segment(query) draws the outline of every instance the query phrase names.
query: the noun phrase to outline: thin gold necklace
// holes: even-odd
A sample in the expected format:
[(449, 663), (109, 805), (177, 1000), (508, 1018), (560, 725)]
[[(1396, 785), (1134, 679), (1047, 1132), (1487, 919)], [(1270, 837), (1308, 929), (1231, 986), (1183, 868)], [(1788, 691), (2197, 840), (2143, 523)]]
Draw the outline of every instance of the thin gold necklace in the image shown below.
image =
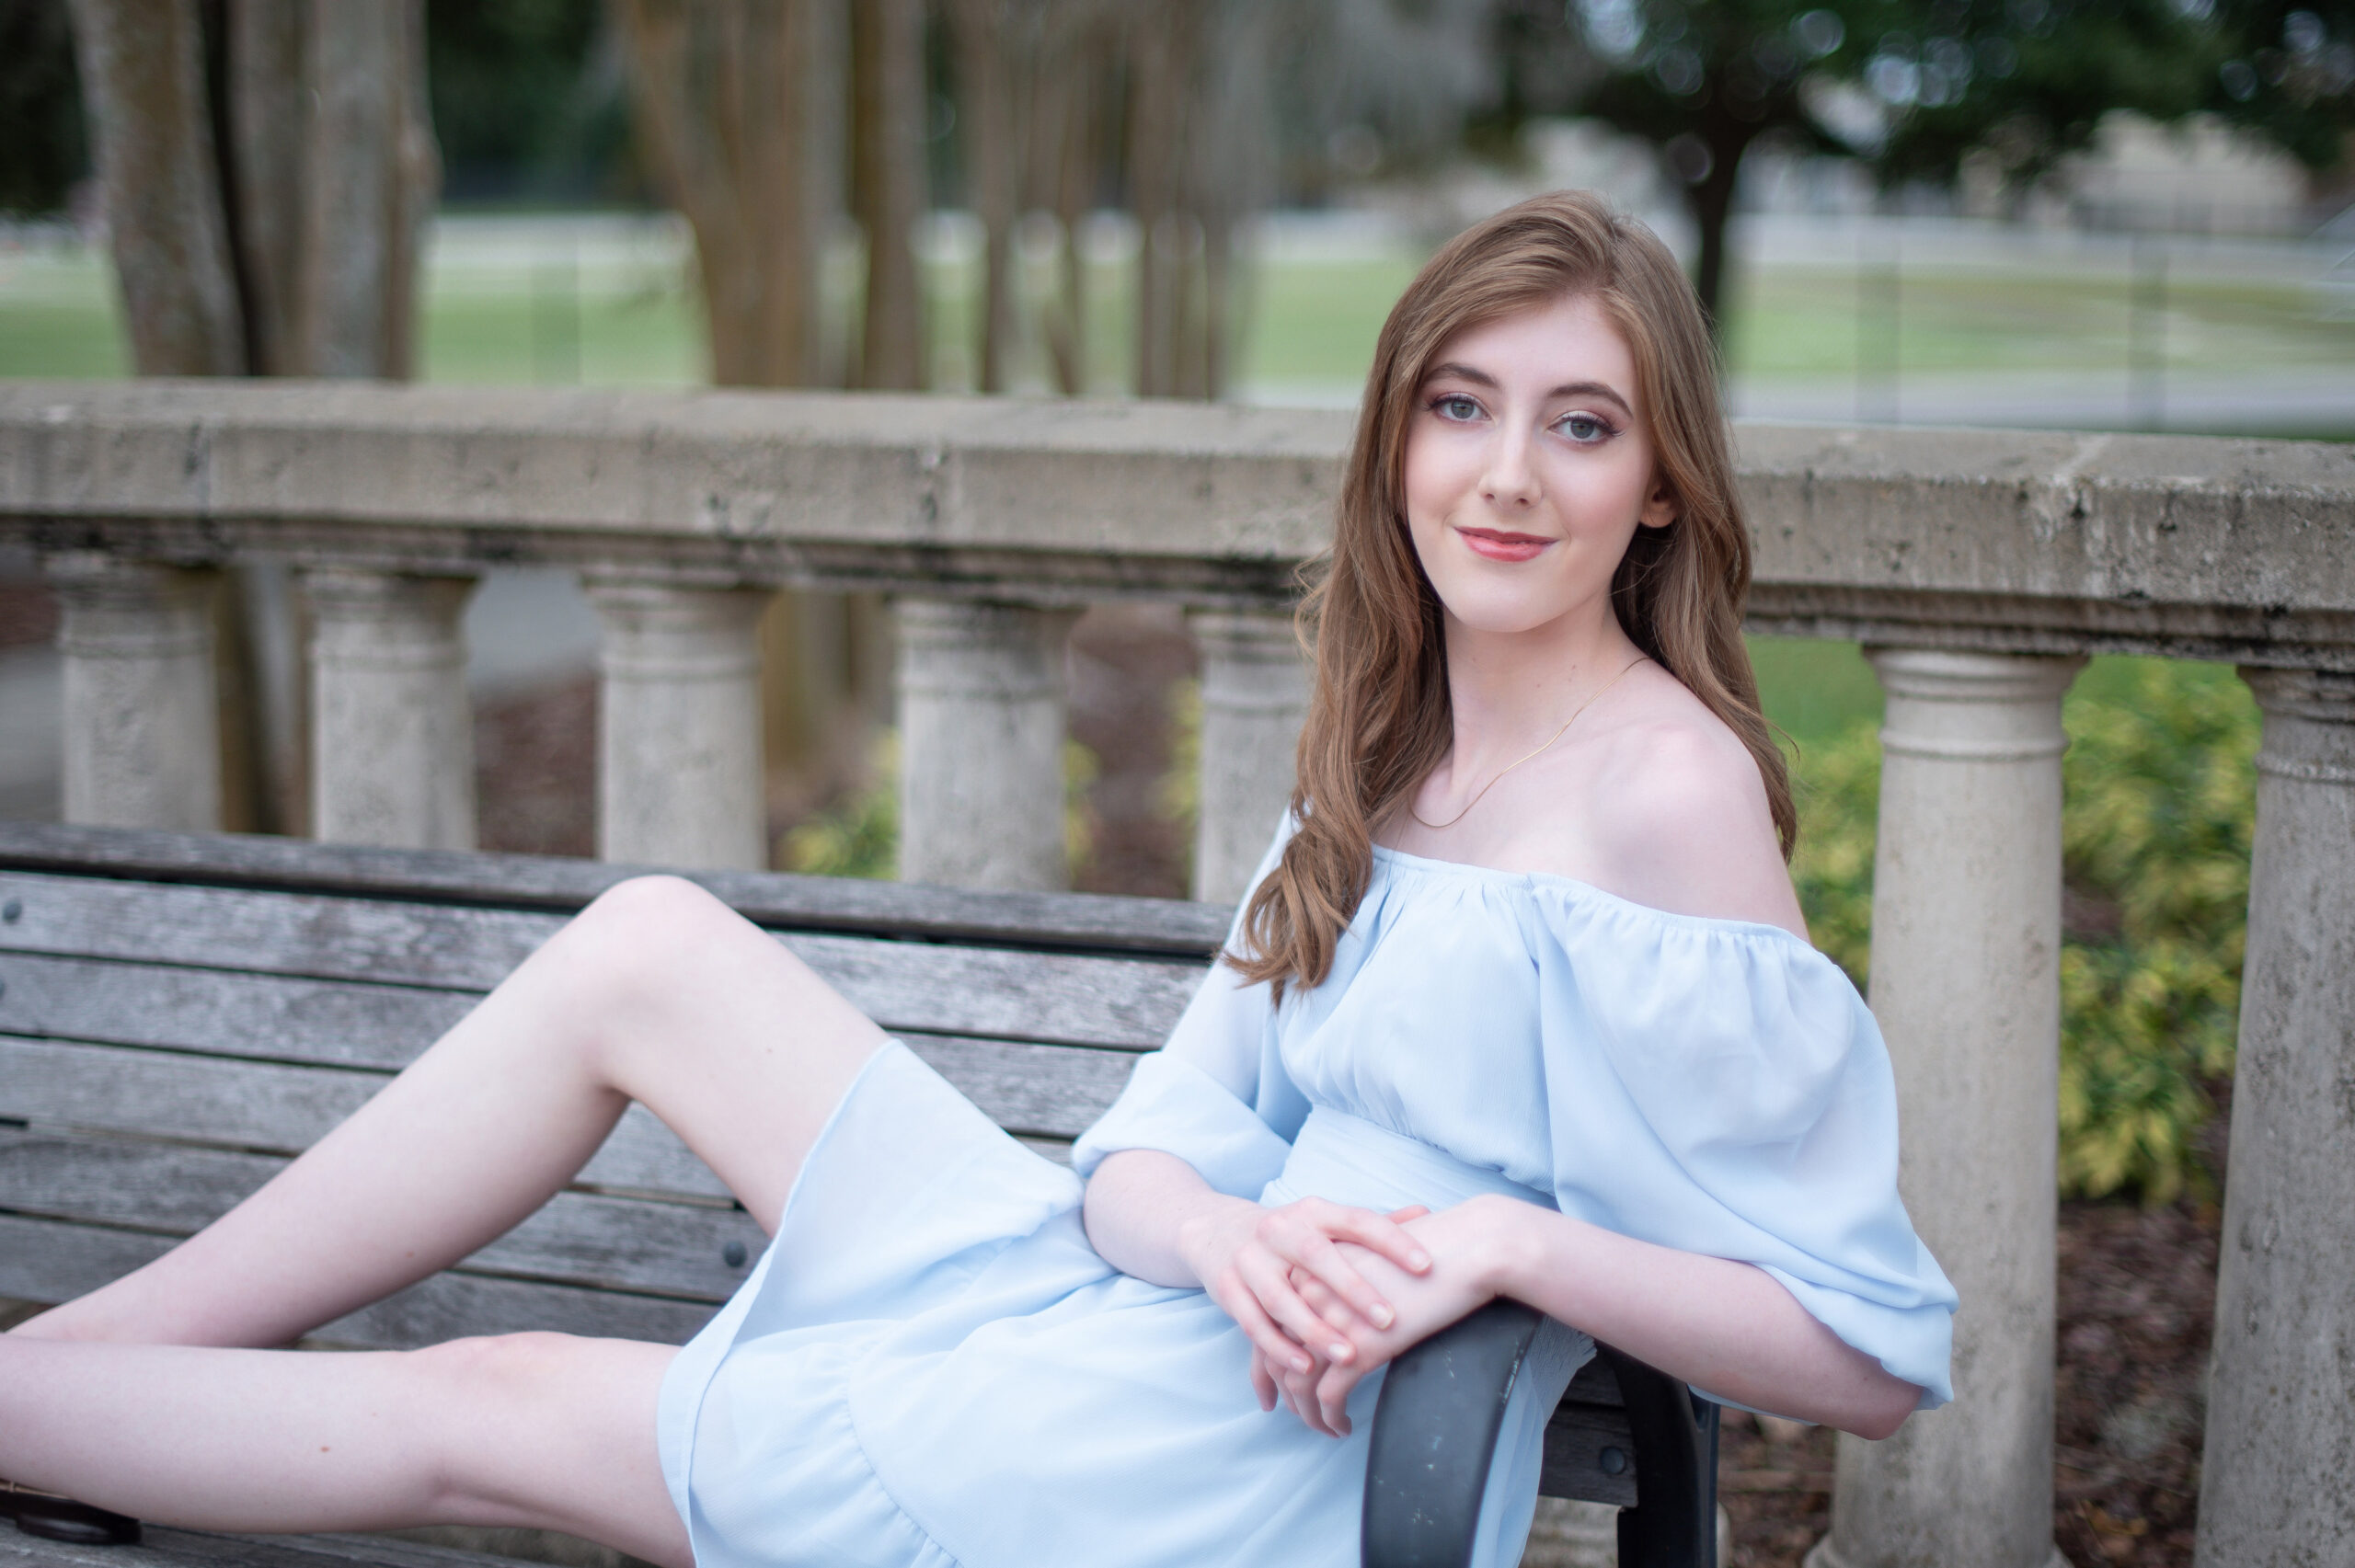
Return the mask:
[(1409, 815), (1419, 824), (1432, 830), (1443, 830), (1461, 821), (1502, 777), (1547, 750), (1561, 738), (1582, 714), (1637, 665), (1646, 662), (1646, 656), (1640, 656), (1625, 667), (1579, 705), (1551, 738), (1494, 775), (1454, 817), (1442, 823), (1432, 823), (1421, 818), (1409, 801)]

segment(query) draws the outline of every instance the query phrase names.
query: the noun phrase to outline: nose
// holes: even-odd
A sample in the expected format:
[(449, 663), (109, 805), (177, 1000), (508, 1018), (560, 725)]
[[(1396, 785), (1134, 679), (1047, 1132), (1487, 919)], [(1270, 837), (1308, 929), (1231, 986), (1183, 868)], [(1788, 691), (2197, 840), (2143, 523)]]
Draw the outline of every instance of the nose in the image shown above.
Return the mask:
[(1526, 509), (1535, 502), (1541, 492), (1532, 462), (1531, 444), (1526, 432), (1507, 425), (1499, 427), (1489, 442), (1486, 467), (1480, 489), (1484, 499), (1500, 509)]

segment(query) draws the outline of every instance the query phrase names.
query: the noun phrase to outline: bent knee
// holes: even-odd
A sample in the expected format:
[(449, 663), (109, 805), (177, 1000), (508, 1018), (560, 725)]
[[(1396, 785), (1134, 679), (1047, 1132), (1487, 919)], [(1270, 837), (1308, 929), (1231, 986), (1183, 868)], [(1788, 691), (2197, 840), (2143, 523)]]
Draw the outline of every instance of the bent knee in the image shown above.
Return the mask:
[(721, 899), (685, 877), (659, 874), (628, 878), (602, 893), (566, 929), (562, 937), (570, 953), (600, 987), (626, 1000), (659, 994), (693, 980), (702, 962), (757, 943), (765, 961), (773, 957), (798, 966), (798, 962)]

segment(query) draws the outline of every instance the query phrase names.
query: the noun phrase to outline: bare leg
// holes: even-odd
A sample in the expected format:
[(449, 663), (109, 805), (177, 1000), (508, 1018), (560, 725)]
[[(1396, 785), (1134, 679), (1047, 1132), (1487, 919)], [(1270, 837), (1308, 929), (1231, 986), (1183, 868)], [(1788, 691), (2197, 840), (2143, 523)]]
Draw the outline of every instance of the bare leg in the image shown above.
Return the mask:
[(563, 1186), (594, 1151), (630, 1099), (641, 1101), (686, 1141), (772, 1233), (802, 1161), (835, 1104), (884, 1036), (774, 940), (689, 882), (649, 876), (611, 890), (534, 955), (473, 1012), (365, 1106), (219, 1221), (149, 1266), (17, 1327), (17, 1336), (219, 1345), (277, 1345), (461, 1259), (514, 1225)]
[(675, 1568), (691, 1563), (686, 1535), (660, 1475), (655, 1445), (655, 1394), (673, 1351), (662, 1346), (540, 1334), (462, 1342), (410, 1353), (334, 1355), (0, 1339), (0, 1473), (140, 1516), (201, 1528), (283, 1531), (392, 1528), (433, 1523), (524, 1526), (565, 1530)]

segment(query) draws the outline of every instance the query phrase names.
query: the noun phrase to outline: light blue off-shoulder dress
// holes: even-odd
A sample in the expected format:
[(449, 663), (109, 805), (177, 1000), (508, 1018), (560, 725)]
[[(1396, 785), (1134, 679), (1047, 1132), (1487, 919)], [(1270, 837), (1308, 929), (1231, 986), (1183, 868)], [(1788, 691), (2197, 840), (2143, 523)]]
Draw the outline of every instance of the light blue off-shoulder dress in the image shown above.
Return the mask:
[[(1256, 1404), (1245, 1336), (1202, 1291), (1154, 1287), (1112, 1270), (1087, 1244), (1079, 1216), (1083, 1176), (1113, 1150), (1151, 1147), (1184, 1157), (1218, 1190), (1275, 1205), (1307, 1194), (1379, 1209), (1503, 1192), (1637, 1238), (1759, 1265), (1842, 1338), (1924, 1390), (1924, 1408), (1948, 1399), (1952, 1288), (1913, 1231), (1897, 1194), (1897, 1127), (1891, 1069), (1875, 1024), (1844, 973), (1803, 942), (1772, 926), (1663, 913), (1564, 878), (1499, 872), (1376, 850), (1369, 888), (1323, 985), (1271, 1007), (1267, 990), (1216, 967), (1163, 1050), (1142, 1058), (1122, 1098), (1078, 1143), (1069, 1171), (1016, 1143), (898, 1043), (874, 1056), (807, 1158), (772, 1245), (735, 1298), (676, 1358), (661, 1392), (658, 1436), (667, 1480), (703, 1568), (1348, 1568), (1357, 1562), (1367, 1437), (1379, 1375), (1351, 1396), (1352, 1437), (1338, 1442)], [(1554, 1324), (1509, 1411), (1475, 1554), (1484, 1567), (1516, 1562), (1532, 1517), (1545, 1418), (1591, 1343)]]

